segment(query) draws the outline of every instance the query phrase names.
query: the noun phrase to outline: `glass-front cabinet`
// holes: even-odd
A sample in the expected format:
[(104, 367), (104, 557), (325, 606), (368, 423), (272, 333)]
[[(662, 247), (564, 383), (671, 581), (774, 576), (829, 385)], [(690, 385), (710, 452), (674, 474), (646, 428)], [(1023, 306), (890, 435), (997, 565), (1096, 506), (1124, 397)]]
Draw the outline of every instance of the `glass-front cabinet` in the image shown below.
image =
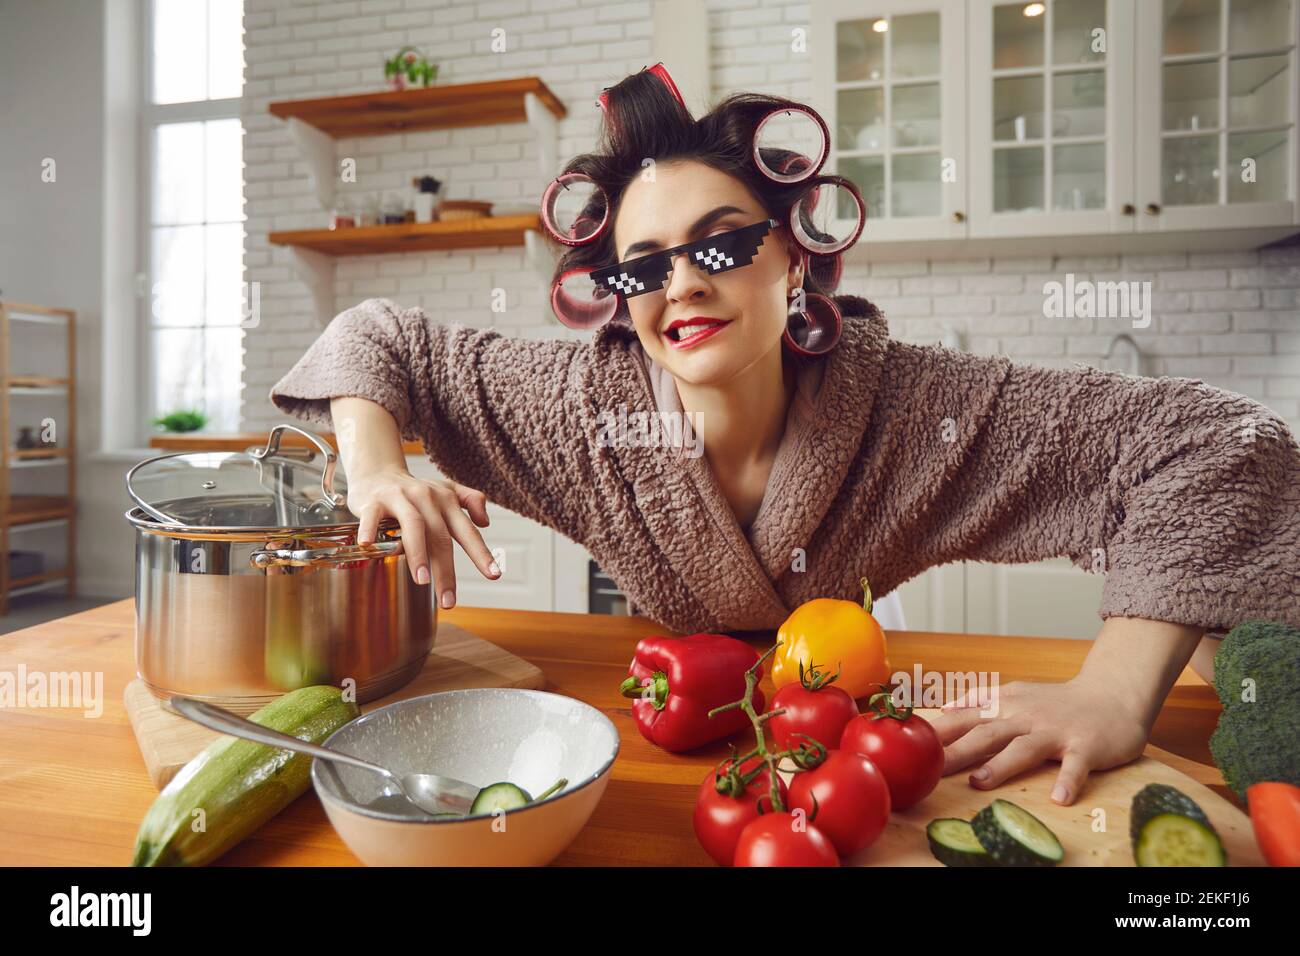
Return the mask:
[(1144, 0), (1138, 4), (1138, 66), (1137, 171), (1138, 230), (1164, 231), (1288, 224), (1296, 221), (1296, 181), (1297, 13), (1295, 0)]
[(875, 3), (858, 0), (819, 0), (812, 4), (814, 45), (822, 49), (816, 38), (833, 38), (834, 56), (812, 56), (814, 88), (827, 93), (816, 101), (831, 130), (831, 151), (825, 168), (852, 181), (860, 190), (867, 207), (866, 241), (964, 238), (966, 234), (965, 77), (965, 0), (885, 0)]
[(1077, 237), (1110, 235), (1150, 250), (1154, 234), (1233, 229), (1242, 248), (1288, 236), (1300, 222), (1300, 161), (1298, 153), (1300, 0), (814, 0), (811, 51), (814, 103), (831, 125), (831, 155), (826, 168), (855, 181), (868, 204), (867, 242), (959, 239), (1056, 240), (1063, 248)]
[(1133, 0), (1054, 0), (1008, 3), (995, 0), (970, 0), (969, 105), (971, 165), (971, 237), (1132, 232), (1133, 228)]

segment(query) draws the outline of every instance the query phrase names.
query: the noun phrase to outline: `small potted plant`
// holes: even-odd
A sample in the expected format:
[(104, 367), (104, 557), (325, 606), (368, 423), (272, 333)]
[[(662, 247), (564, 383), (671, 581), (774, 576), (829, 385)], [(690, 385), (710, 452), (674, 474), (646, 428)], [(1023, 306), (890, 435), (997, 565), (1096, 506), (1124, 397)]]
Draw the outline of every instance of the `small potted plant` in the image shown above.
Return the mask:
[(398, 91), (405, 89), (407, 80), (413, 85), (418, 83), (427, 88), (437, 77), (438, 65), (429, 63), (417, 47), (405, 46), (384, 63), (384, 75), (393, 90)]
[(195, 410), (180, 410), (155, 419), (153, 423), (168, 432), (180, 433), (197, 431), (203, 428), (208, 422), (208, 417), (202, 412)]

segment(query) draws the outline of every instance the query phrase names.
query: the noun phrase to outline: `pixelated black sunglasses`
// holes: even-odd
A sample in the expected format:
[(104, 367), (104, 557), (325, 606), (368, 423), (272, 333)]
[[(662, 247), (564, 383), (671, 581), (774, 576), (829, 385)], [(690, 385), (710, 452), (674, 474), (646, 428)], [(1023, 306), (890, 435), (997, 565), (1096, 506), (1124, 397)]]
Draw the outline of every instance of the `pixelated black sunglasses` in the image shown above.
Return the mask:
[(597, 288), (622, 294), (627, 298), (660, 290), (671, 272), (673, 257), (685, 253), (692, 264), (708, 274), (716, 274), (751, 264), (770, 228), (782, 225), (777, 219), (766, 219), (756, 223), (628, 260), (591, 272), (591, 277)]

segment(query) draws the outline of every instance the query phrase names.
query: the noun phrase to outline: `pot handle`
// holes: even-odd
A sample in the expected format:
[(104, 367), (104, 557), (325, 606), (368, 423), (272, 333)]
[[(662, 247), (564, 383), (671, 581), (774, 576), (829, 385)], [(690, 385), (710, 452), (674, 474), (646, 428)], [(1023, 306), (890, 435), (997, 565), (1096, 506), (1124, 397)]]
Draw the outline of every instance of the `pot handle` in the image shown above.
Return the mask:
[(401, 539), (396, 539), (365, 545), (343, 545), (332, 547), (309, 549), (265, 549), (254, 551), (250, 556), (250, 564), (257, 568), (293, 566), (298, 567), (327, 567), (358, 560), (393, 557), (403, 553)]
[(337, 461), (337, 455), (334, 449), (318, 435), (295, 425), (282, 423), (273, 427), (270, 431), (266, 447), (248, 452), (251, 457), (260, 462), (279, 453), (282, 435), (285, 430), (290, 430), (306, 438), (321, 452), (325, 459), (325, 465), (321, 480), (321, 488), (323, 500), (333, 508), (342, 508), (345, 502), (345, 496), (335, 491), (333, 484)]

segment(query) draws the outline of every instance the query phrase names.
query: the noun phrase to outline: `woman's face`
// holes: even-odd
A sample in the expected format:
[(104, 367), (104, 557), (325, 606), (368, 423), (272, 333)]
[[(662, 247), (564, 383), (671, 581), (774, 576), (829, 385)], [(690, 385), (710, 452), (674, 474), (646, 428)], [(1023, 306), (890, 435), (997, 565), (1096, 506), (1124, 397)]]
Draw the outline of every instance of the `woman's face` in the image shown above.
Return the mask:
[[(685, 254), (676, 255), (663, 289), (628, 298), (628, 309), (642, 345), (652, 359), (678, 379), (696, 385), (721, 385), (744, 371), (779, 344), (786, 325), (788, 290), (802, 286), (801, 258), (787, 250), (784, 227), (767, 232), (751, 264), (712, 276), (690, 262)], [(765, 220), (768, 214), (739, 179), (692, 159), (655, 164), (653, 182), (639, 176), (625, 189), (615, 222), (614, 237), (618, 262)]]

